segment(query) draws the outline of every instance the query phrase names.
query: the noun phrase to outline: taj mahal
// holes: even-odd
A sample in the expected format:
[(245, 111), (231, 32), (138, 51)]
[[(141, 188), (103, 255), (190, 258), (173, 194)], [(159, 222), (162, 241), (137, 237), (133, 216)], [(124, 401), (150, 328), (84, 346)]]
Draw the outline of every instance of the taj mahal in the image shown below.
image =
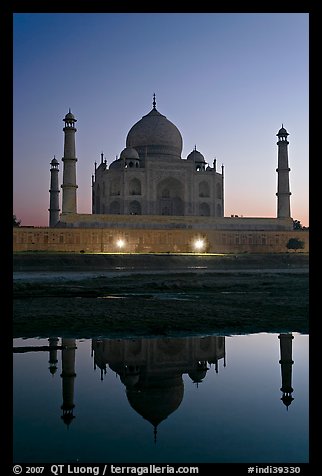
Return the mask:
[[(126, 137), (126, 146), (117, 158), (108, 165), (102, 152), (100, 164), (95, 163), (95, 171), (92, 177), (92, 214), (173, 216), (224, 217), (224, 165), (218, 173), (215, 159), (212, 166), (208, 165), (204, 157), (195, 147), (186, 158), (182, 158), (183, 139), (177, 127), (156, 109), (156, 100), (154, 94), (152, 110), (132, 126)], [(68, 215), (77, 213), (76, 155), (75, 138), (77, 120), (70, 110), (64, 118), (65, 125), (64, 130), (65, 135), (63, 165), (64, 163), (62, 191), (62, 212), (60, 216), (58, 173), (59, 164), (55, 157), (51, 163), (51, 178), (49, 227), (65, 223)], [(287, 131), (282, 127), (278, 133), (280, 154), (278, 171), (278, 218), (290, 218), (289, 172), (287, 150)], [(92, 224), (100, 218), (96, 216), (91, 219)]]
[[(217, 167), (216, 160), (210, 161), (195, 147), (186, 157), (182, 157), (183, 139), (176, 125), (158, 111), (154, 93), (152, 104), (152, 109), (133, 125), (126, 135), (125, 146), (114, 160), (107, 161), (102, 152), (99, 163), (94, 162), (94, 172), (91, 177), (92, 193), (92, 213), (86, 214), (77, 212), (77, 186), (76, 118), (70, 109), (63, 119), (64, 125), (63, 130), (64, 136), (62, 166), (62, 184), (58, 183), (60, 162), (55, 157), (50, 161), (49, 226), (25, 230), (23, 226), (14, 231), (14, 250), (20, 251), (35, 250), (63, 251), (148, 253), (153, 252), (186, 252), (197, 251), (210, 253), (217, 252), (284, 252), (287, 241), (296, 236), (291, 215), (288, 146), (288, 133), (283, 124), (277, 133), (277, 169), (277, 189), (275, 193), (277, 198), (276, 217), (251, 217), (225, 216), (225, 205), (224, 166)], [(305, 242), (304, 251), (308, 251), (308, 233), (301, 232), (301, 238)]]

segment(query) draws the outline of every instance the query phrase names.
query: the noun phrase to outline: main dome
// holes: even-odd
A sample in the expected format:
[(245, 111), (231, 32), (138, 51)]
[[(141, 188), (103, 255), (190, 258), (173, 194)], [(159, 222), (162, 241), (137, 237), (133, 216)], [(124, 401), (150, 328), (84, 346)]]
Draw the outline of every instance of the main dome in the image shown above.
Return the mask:
[(154, 105), (153, 109), (133, 126), (128, 133), (126, 140), (126, 147), (134, 148), (138, 151), (139, 155), (144, 157), (147, 155), (168, 155), (181, 158), (183, 143), (181, 134), (177, 127), (163, 115), (158, 112)]

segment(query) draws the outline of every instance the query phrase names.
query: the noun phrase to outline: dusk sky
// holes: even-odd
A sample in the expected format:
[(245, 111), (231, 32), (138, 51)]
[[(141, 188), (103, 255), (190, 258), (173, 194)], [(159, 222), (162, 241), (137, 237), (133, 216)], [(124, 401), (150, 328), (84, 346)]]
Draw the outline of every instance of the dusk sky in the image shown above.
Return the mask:
[(103, 151), (109, 165), (125, 147), (126, 136), (131, 127), (152, 109), (153, 92), (156, 94), (156, 109), (179, 128), (183, 139), (182, 157), (186, 158), (195, 145), (210, 165), (217, 159), (217, 172), (224, 164), (225, 182), (225, 216), (236, 215), (247, 217), (276, 217), (277, 201), (277, 131), (283, 126), (288, 130), (291, 203), (291, 216), (305, 226), (309, 226), (309, 13), (14, 13), (13, 21), (13, 212), (23, 225), (48, 226), (49, 212), (50, 163), (54, 155), (60, 164), (59, 180), (62, 184), (64, 132), (63, 118), (70, 108), (76, 118), (77, 194), (77, 213), (91, 213), (91, 177)]

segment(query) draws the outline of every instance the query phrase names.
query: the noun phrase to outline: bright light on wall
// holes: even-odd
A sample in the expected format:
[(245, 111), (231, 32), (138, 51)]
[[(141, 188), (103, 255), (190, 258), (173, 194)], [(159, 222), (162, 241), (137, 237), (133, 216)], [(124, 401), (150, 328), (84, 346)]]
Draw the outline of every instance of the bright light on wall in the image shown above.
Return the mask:
[(123, 238), (119, 238), (116, 242), (116, 246), (120, 249), (124, 248), (124, 247), (126, 243), (124, 239)]
[(201, 238), (196, 238), (193, 243), (193, 248), (194, 246), (195, 251), (203, 251), (205, 248), (206, 244), (205, 240)]

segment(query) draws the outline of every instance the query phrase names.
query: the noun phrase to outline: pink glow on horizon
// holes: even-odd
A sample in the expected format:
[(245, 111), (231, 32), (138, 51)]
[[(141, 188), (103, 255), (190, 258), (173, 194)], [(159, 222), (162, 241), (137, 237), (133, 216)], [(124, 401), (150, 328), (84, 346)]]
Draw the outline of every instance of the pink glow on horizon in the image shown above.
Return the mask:
[[(40, 213), (23, 208), (17, 210), (15, 214), (18, 220), (21, 220), (21, 226), (48, 227), (49, 221), (49, 212), (45, 210)], [(232, 215), (238, 215), (239, 217), (250, 218), (276, 218), (276, 207), (273, 209), (263, 209), (257, 212), (249, 205), (248, 209), (253, 212), (250, 214), (245, 214), (242, 207), (238, 208), (226, 208), (225, 213), (225, 217), (229, 217)], [(309, 222), (306, 211), (304, 210), (297, 209), (297, 215), (292, 215), (292, 219), (299, 220), (302, 226), (309, 227)], [(88, 209), (92, 208), (86, 204), (79, 201), (78, 208), (78, 213), (82, 213), (86, 214), (91, 213)], [(244, 206), (246, 207), (248, 203), (244, 202)], [(49, 194), (48, 199), (49, 201)], [(292, 201), (291, 206), (292, 208)]]

